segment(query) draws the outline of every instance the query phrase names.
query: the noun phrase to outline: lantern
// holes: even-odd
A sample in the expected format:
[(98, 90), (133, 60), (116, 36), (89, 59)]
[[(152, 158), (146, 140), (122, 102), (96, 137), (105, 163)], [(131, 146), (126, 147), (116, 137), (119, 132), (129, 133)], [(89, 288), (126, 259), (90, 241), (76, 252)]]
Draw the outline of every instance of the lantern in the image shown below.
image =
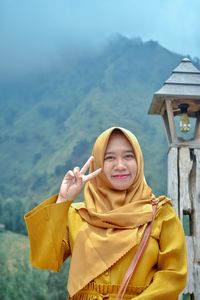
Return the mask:
[(184, 58), (178, 66), (172, 72), (171, 76), (167, 79), (162, 87), (154, 94), (151, 105), (149, 110), (149, 114), (160, 114), (163, 118), (170, 146), (178, 147), (187, 146), (191, 148), (200, 148), (200, 72), (191, 62), (188, 58)]

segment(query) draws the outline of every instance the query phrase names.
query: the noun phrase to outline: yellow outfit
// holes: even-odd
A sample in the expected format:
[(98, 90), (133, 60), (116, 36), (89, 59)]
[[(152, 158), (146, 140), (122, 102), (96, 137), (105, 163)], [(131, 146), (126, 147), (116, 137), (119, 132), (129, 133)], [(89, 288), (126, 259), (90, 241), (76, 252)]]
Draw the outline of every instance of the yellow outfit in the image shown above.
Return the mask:
[[(173, 209), (169, 203), (166, 203), (161, 209), (155, 220), (149, 243), (142, 258), (137, 267), (137, 269), (131, 280), (125, 295), (124, 299), (147, 300), (177, 300), (179, 294), (185, 286), (187, 265), (184, 235), (181, 225)], [(72, 204), (69, 202), (55, 204), (56, 196), (46, 200), (27, 214), (25, 218), (30, 239), (31, 251), (31, 263), (36, 267), (58, 271), (65, 259), (73, 252), (74, 242), (81, 229), (88, 225), (82, 219), (76, 209), (76, 207), (82, 206), (82, 203)], [(71, 298), (81, 300), (98, 299), (115, 299), (124, 275), (137, 249), (137, 245), (107, 270), (105, 266), (105, 271), (94, 279), (80, 291)], [(90, 262), (90, 255), (81, 258), (86, 261)], [(78, 266), (83, 262), (77, 261)], [(96, 269), (95, 263), (92, 267)], [(106, 249), (109, 255), (109, 249)], [(81, 276), (85, 276), (84, 272)]]
[[(110, 128), (101, 134), (96, 141), (92, 153), (94, 159), (90, 168), (90, 173), (99, 168), (103, 169), (105, 152), (111, 135), (116, 130), (125, 136), (132, 146), (137, 166), (137, 172), (133, 183), (125, 190), (115, 190), (112, 186), (103, 172), (85, 184), (84, 193), (84, 203), (73, 204), (69, 201), (55, 204), (56, 196), (48, 199), (30, 212), (25, 217), (29, 235), (31, 248), (31, 260), (32, 264), (41, 268), (50, 269), (58, 271), (64, 260), (70, 255), (72, 255), (68, 280), (68, 290), (72, 299), (82, 300), (97, 299), (116, 299), (118, 289), (139, 244), (147, 224), (151, 221), (153, 216), (152, 203), (155, 197), (145, 180), (143, 169), (144, 162), (142, 152), (135, 136), (128, 130), (121, 128)], [(125, 294), (124, 299), (151, 300), (176, 300), (185, 286), (187, 269), (185, 241), (182, 227), (168, 199), (164, 196), (160, 196), (157, 212), (150, 239), (147, 248), (134, 273)]]

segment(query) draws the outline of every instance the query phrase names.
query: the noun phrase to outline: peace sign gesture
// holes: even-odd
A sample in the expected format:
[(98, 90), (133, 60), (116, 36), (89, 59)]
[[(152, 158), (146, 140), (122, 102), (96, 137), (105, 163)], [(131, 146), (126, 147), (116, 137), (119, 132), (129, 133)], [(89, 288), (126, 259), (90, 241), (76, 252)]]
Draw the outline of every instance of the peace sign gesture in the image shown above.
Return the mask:
[(59, 203), (59, 202), (63, 202), (69, 200), (75, 200), (80, 193), (84, 185), (84, 183), (95, 177), (100, 174), (101, 170), (101, 168), (98, 169), (93, 172), (86, 175), (85, 174), (94, 158), (91, 156), (83, 166), (81, 169), (79, 167), (75, 167), (73, 170), (69, 170), (64, 177), (62, 181), (58, 197), (56, 202)]

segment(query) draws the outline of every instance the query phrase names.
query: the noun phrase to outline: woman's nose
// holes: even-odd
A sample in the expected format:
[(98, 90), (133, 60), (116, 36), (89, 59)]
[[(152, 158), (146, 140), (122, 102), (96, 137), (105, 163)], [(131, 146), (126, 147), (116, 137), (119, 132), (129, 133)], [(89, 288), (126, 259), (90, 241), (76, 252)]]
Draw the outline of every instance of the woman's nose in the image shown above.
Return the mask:
[(119, 159), (116, 161), (115, 168), (119, 170), (123, 170), (127, 168), (126, 167), (122, 159)]

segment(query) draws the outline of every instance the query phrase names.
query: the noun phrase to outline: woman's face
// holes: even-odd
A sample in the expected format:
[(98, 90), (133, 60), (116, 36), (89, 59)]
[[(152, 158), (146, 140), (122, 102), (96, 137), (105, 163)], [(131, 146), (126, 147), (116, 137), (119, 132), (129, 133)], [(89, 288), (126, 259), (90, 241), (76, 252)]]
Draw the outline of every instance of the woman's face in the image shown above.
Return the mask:
[(137, 172), (137, 165), (133, 149), (130, 143), (123, 133), (117, 132), (111, 134), (107, 147), (104, 158), (104, 165), (103, 170), (106, 177), (113, 187), (117, 190), (124, 190), (129, 188), (133, 183), (135, 179)]

